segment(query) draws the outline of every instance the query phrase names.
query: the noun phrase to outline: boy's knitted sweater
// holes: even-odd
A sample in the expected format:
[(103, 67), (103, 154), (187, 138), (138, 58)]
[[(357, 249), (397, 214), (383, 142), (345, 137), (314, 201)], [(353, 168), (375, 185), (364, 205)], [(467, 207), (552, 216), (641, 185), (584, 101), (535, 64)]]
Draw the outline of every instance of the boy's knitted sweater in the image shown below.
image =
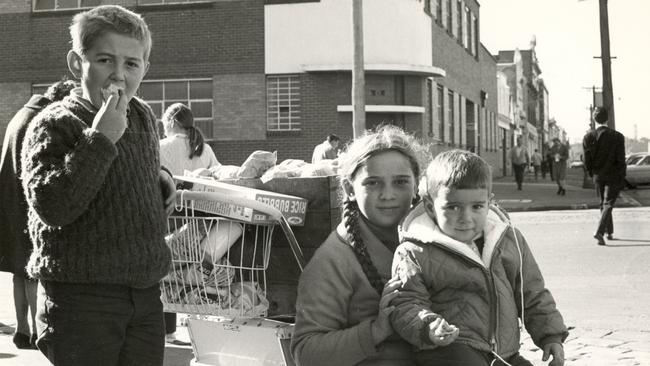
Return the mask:
[(152, 286), (166, 274), (171, 262), (169, 251), (164, 241), (166, 219), (159, 180), (160, 165), (156, 121), (152, 112), (146, 104), (135, 98), (129, 102), (128, 125), (122, 137), (114, 145), (106, 136), (92, 128), (95, 111), (75, 94), (44, 109), (31, 123), (26, 134), (22, 152), (22, 182), (29, 208), (28, 224), (34, 250), (27, 266), (28, 273), (37, 279), (64, 282), (117, 284), (140, 288)]

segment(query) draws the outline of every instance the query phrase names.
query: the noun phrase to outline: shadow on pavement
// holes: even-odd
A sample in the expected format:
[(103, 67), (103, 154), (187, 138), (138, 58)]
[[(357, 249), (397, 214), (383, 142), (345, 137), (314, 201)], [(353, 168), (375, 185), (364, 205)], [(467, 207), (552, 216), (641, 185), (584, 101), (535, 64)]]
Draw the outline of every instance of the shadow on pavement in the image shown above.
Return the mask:
[(167, 345), (165, 348), (164, 366), (187, 366), (191, 363), (189, 362), (194, 358), (192, 348), (188, 346), (179, 347), (181, 346), (173, 346)]

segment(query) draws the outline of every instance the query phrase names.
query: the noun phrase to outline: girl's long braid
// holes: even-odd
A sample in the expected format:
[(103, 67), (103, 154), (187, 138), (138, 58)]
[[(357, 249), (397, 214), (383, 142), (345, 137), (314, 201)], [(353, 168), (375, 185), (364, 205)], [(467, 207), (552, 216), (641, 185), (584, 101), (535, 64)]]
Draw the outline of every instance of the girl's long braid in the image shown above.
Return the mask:
[(356, 257), (361, 266), (363, 271), (373, 288), (381, 295), (385, 284), (383, 282), (367, 251), (366, 246), (359, 232), (359, 227), (358, 223), (360, 211), (356, 202), (346, 199), (343, 203), (343, 222), (349, 236), (349, 239)]

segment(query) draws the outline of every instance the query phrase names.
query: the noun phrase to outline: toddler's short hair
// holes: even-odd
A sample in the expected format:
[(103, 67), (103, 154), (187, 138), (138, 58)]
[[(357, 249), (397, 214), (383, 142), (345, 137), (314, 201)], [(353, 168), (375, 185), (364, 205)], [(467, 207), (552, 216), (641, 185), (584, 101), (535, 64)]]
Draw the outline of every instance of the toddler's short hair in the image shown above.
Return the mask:
[(468, 151), (455, 149), (438, 154), (431, 162), (428, 166), (420, 184), (420, 195), (424, 197), (428, 195), (434, 198), (441, 187), (459, 189), (480, 189), (485, 188), (491, 194), (492, 182), (491, 168), (486, 161), (476, 154)]
[(70, 28), (70, 32), (72, 44), (72, 49), (80, 55), (85, 55), (87, 50), (91, 48), (96, 39), (102, 36), (107, 32), (112, 32), (134, 38), (142, 42), (145, 46), (144, 61), (148, 61), (152, 44), (151, 34), (146, 23), (142, 17), (138, 14), (118, 5), (104, 5), (76, 14), (73, 18)]

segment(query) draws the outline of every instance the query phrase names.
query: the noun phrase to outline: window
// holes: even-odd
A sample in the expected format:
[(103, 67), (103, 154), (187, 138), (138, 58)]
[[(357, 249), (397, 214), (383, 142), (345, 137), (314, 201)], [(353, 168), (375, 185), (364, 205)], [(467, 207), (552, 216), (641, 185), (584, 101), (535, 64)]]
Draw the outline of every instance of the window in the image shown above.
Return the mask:
[(160, 120), (166, 108), (175, 103), (182, 103), (188, 106), (192, 111), (194, 118), (195, 126), (199, 128), (207, 139), (212, 139), (216, 138), (213, 123), (213, 92), (212, 79), (176, 79), (172, 80), (146, 80), (142, 82), (137, 94), (148, 103), (153, 110), (158, 120)]
[(427, 79), (426, 81), (427, 95), (427, 102), (428, 116), (427, 114), (428, 121), (429, 127), (428, 125), (429, 136), (432, 137), (434, 135), (433, 131), (434, 127), (433, 116), (434, 111), (433, 110), (433, 83), (431, 79)]
[[(73, 9), (90, 8), (101, 5), (115, 4), (115, 0), (32, 0), (33, 8), (34, 11), (43, 11), (62, 10)], [(137, 0), (137, 5), (146, 5), (173, 4), (188, 3), (212, 1), (214, 0)]]
[(42, 95), (47, 91), (48, 87), (55, 83), (53, 82), (51, 83), (45, 83), (33, 84), (32, 87), (32, 94), (38, 94)]
[(149, 5), (170, 4), (189, 3), (200, 2), (205, 2), (209, 0), (137, 0), (138, 5)]
[(462, 45), (463, 39), (463, 24), (462, 17), (463, 19), (462, 2), (459, 0), (457, 2), (457, 9), (456, 13), (457, 17), (457, 25), (456, 23), (457, 29), (457, 33), (456, 35), (458, 40)]
[(431, 14), (431, 9), (432, 1), (434, 0), (424, 0), (424, 11), (429, 14)]
[(438, 24), (442, 24), (442, 13), (443, 15), (442, 8), (442, 0), (436, 0), (436, 20)]
[(472, 22), (474, 25), (472, 41), (472, 49), (474, 53), (474, 56), (478, 57), (478, 19), (473, 13), (472, 15)]
[(451, 89), (448, 92), (448, 119), (450, 127), (449, 141), (452, 145), (455, 141), (455, 118), (454, 111), (455, 107), (454, 102), (454, 93)]
[(40, 11), (63, 10), (70, 9), (89, 8), (104, 4), (107, 1), (101, 0), (32, 0), (33, 10), (36, 11)]
[(444, 90), (442, 85), (437, 85), (437, 100), (438, 122), (438, 134), (440, 141), (444, 141)]
[(446, 27), (449, 34), (453, 33), (452, 32), (452, 6), (452, 0), (447, 0), (447, 4), (446, 8), (447, 12), (446, 17), (447, 21), (446, 22)]
[(300, 88), (300, 80), (298, 75), (277, 75), (277, 76), (267, 76), (267, 131), (283, 131), (300, 130), (301, 109)]
[(472, 25), (471, 16), (469, 8), (465, 7), (465, 15), (464, 19), (466, 28), (465, 37), (465, 48), (471, 52), (472, 52), (473, 48), (472, 43)]

